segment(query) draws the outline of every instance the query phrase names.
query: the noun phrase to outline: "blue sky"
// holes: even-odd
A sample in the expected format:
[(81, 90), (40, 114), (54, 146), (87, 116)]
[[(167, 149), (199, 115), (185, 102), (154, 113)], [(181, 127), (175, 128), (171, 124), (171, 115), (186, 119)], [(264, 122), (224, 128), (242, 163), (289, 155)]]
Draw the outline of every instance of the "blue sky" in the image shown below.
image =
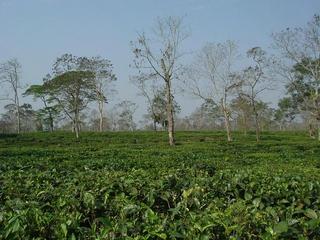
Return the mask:
[[(137, 90), (129, 82), (129, 75), (134, 72), (129, 66), (133, 58), (129, 42), (136, 39), (137, 33), (143, 31), (148, 32), (152, 26), (157, 16), (184, 16), (185, 25), (191, 30), (191, 35), (185, 44), (184, 48), (189, 51), (194, 51), (200, 48), (205, 42), (219, 42), (227, 40), (236, 40), (243, 54), (250, 47), (260, 46), (268, 50), (272, 41), (271, 33), (290, 27), (304, 26), (312, 17), (316, 13), (320, 13), (320, 0), (195, 0), (71, 0), (0, 0), (0, 62), (16, 56), (21, 63), (23, 68), (22, 81), (24, 85), (40, 83), (44, 75), (49, 72), (53, 63), (57, 57), (64, 53), (70, 53), (80, 56), (94, 56), (98, 55), (110, 59), (113, 63), (118, 80), (117, 87), (118, 93), (114, 98), (111, 105), (123, 99), (129, 99), (139, 104), (138, 116), (146, 110), (142, 99), (136, 97)], [(191, 112), (200, 102), (185, 96), (179, 98), (184, 114)], [(269, 92), (264, 96), (266, 100), (277, 99), (278, 92)]]

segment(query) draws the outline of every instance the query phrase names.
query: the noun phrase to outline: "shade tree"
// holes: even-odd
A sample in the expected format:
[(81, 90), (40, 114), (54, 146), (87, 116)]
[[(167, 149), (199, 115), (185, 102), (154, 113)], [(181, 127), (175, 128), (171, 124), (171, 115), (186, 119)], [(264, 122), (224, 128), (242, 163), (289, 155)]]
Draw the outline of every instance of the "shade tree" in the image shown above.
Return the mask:
[(20, 103), (20, 95), (21, 83), (20, 79), (21, 71), (21, 65), (16, 58), (14, 58), (0, 64), (0, 85), (8, 89), (7, 95), (1, 99), (4, 100), (8, 101), (14, 106), (15, 110), (14, 110), (16, 126), (16, 132), (20, 134), (21, 128), (21, 124)]
[(237, 93), (237, 89), (241, 87), (243, 79), (239, 77), (235, 68), (237, 59), (239, 55), (238, 53), (236, 44), (230, 40), (223, 43), (208, 43), (199, 51), (195, 57), (194, 63), (186, 68), (184, 74), (185, 75), (184, 79), (185, 91), (207, 102), (213, 102), (217, 104), (223, 116), (228, 141), (232, 141), (231, 126), (231, 116), (232, 116), (230, 104)]
[(133, 65), (138, 71), (137, 75), (143, 74), (148, 79), (156, 79), (162, 83), (166, 93), (166, 110), (168, 126), (169, 145), (175, 145), (174, 128), (173, 84), (173, 80), (177, 79), (177, 75), (181, 66), (179, 62), (183, 54), (181, 50), (181, 46), (188, 35), (183, 26), (182, 18), (172, 17), (167, 18), (158, 18), (151, 35), (149, 37), (144, 33), (139, 33), (136, 41), (132, 42), (132, 49), (135, 57), (133, 63)]

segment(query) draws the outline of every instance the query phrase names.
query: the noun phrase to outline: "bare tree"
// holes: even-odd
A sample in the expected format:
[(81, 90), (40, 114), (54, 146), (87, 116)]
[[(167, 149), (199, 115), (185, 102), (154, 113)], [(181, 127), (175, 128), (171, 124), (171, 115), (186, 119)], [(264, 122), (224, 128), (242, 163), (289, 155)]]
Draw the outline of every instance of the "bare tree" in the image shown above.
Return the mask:
[(235, 90), (240, 87), (242, 80), (234, 71), (234, 64), (238, 56), (237, 47), (234, 42), (230, 41), (226, 41), (228, 42), (215, 44), (216, 43), (209, 43), (204, 46), (198, 54), (194, 63), (186, 69), (186, 82), (185, 80), (186, 91), (206, 101), (211, 101), (219, 105), (220, 109), (223, 114), (228, 141), (232, 141), (230, 120), (231, 116), (231, 112), (230, 103), (236, 92)]
[(251, 107), (250, 102), (247, 98), (241, 95), (238, 96), (238, 97), (232, 100), (231, 107), (232, 108), (234, 113), (235, 113), (235, 116), (237, 124), (237, 128), (242, 130), (245, 136), (246, 134), (247, 136), (247, 132), (250, 126), (250, 122), (252, 115), (252, 111)]
[(261, 133), (259, 118), (259, 110), (257, 104), (259, 101), (259, 96), (266, 90), (272, 90), (271, 79), (272, 79), (266, 72), (268, 65), (268, 61), (266, 57), (266, 52), (259, 47), (255, 47), (248, 50), (246, 55), (253, 60), (254, 65), (247, 68), (243, 71), (242, 79), (243, 79), (242, 89), (239, 94), (245, 97), (249, 100), (251, 106), (254, 119), (255, 128), (256, 134), (256, 141), (259, 142), (260, 140), (260, 131)]
[(13, 103), (15, 107), (16, 121), (16, 129), (17, 133), (20, 133), (21, 129), (21, 123), (20, 108), (19, 93), (19, 89), (21, 89), (20, 83), (21, 65), (18, 61), (18, 60), (14, 58), (0, 65), (0, 82), (8, 85), (10, 90), (13, 92), (13, 96), (10, 96), (10, 94), (6, 97), (4, 99), (8, 100)]
[(134, 114), (137, 108), (136, 104), (128, 100), (125, 100), (115, 105), (113, 110), (116, 115), (115, 114), (116, 120), (115, 118), (116, 129), (120, 131), (134, 131), (136, 128), (136, 124), (134, 121)]
[(152, 80), (152, 79), (149, 78), (152, 77), (148, 74), (141, 74), (137, 76), (133, 76), (130, 81), (140, 90), (139, 95), (140, 95), (146, 98), (147, 103), (149, 112), (153, 121), (153, 130), (157, 132), (157, 123), (159, 119), (158, 113), (156, 108), (155, 107), (154, 100), (160, 87), (156, 78)]
[[(139, 95), (140, 95), (146, 98), (148, 109), (147, 107), (148, 114), (145, 115), (146, 118), (152, 120), (153, 130), (157, 132), (157, 124), (161, 124), (162, 127), (165, 128), (167, 127), (167, 119), (166, 108), (167, 104), (166, 93), (166, 89), (161, 85), (159, 83), (156, 79), (152, 80), (144, 77), (144, 75), (139, 75), (130, 79), (133, 83), (139, 90)], [(173, 99), (173, 112), (175, 115), (180, 112), (181, 109), (178, 103)]]
[(158, 19), (155, 26), (152, 39), (148, 38), (144, 33), (138, 34), (138, 38), (137, 41), (132, 43), (133, 51), (135, 55), (134, 65), (139, 71), (139, 75), (143, 72), (148, 79), (154, 79), (155, 77), (162, 80), (164, 84), (166, 93), (168, 130), (169, 140), (170, 145), (175, 145), (174, 130), (174, 118), (173, 103), (172, 82), (176, 77), (179, 67), (179, 61), (183, 54), (182, 54), (180, 50), (182, 42), (187, 38), (188, 34), (184, 31), (181, 18), (169, 17), (164, 19)]
[[(318, 122), (318, 138), (320, 142), (320, 15), (315, 15), (305, 28), (298, 28), (292, 29), (288, 28), (278, 33), (273, 34), (274, 42), (274, 46), (279, 52), (281, 60), (276, 60), (277, 73), (287, 81), (287, 84), (294, 88), (296, 93), (301, 95), (299, 107), (301, 112), (307, 111), (309, 115)], [(304, 93), (306, 89), (301, 87), (301, 81), (297, 81), (297, 70), (298, 70), (300, 77), (303, 77), (303, 82), (312, 88), (308, 95)]]
[(103, 131), (104, 121), (107, 118), (104, 116), (105, 104), (109, 102), (110, 97), (115, 91), (113, 86), (112, 83), (117, 80), (116, 76), (113, 72), (113, 66), (111, 62), (107, 59), (104, 59), (100, 57), (94, 57), (90, 59), (88, 59), (88, 70), (94, 73), (95, 77), (96, 87), (96, 94), (98, 106), (99, 116), (99, 131), (101, 132)]

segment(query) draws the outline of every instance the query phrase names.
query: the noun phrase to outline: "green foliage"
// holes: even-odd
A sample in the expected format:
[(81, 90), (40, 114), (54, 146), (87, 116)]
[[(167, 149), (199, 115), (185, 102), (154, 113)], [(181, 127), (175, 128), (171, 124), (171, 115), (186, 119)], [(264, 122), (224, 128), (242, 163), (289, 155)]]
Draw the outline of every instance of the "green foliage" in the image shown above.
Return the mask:
[(245, 138), (236, 132), (234, 142), (228, 144), (224, 139), (224, 132), (178, 132), (177, 137), (177, 147), (168, 147), (165, 132), (95, 133), (84, 133), (79, 140), (75, 142), (72, 134), (55, 132), (17, 135), (0, 135), (0, 239), (316, 239), (320, 238), (320, 204), (319, 145), (301, 133), (264, 133), (261, 143), (257, 144), (253, 132)]

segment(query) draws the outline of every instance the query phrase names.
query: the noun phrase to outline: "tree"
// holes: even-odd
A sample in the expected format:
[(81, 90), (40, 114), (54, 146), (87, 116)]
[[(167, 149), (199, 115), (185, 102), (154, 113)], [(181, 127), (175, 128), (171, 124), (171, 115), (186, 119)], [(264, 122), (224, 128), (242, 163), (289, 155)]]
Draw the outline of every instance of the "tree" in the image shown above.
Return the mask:
[[(101, 116), (99, 111), (95, 109), (94, 109), (90, 112), (89, 123), (89, 127), (90, 131), (100, 131), (101, 127)], [(106, 131), (111, 129), (110, 122), (110, 117), (112, 116), (106, 115), (108, 116), (103, 116), (103, 120), (102, 131)]]
[(126, 100), (124, 100), (115, 106), (114, 108), (117, 113), (116, 115), (117, 117), (116, 123), (117, 125), (117, 129), (121, 131), (125, 131), (129, 130), (132, 131), (136, 129), (136, 125), (133, 118), (134, 112), (135, 112), (137, 108), (136, 104), (130, 101)]
[(244, 70), (242, 76), (243, 82), (242, 87), (240, 93), (243, 97), (245, 97), (249, 100), (252, 110), (254, 118), (255, 129), (256, 133), (256, 141), (259, 142), (260, 138), (260, 130), (259, 113), (258, 109), (257, 104), (259, 100), (259, 96), (266, 90), (270, 90), (271, 82), (268, 80), (272, 79), (268, 77), (265, 70), (268, 66), (268, 61), (266, 57), (266, 52), (259, 47), (255, 47), (248, 50), (246, 55), (253, 60), (254, 65), (249, 67)]
[(237, 57), (237, 46), (231, 41), (226, 41), (228, 42), (215, 44), (216, 43), (209, 43), (204, 46), (198, 54), (194, 63), (186, 69), (186, 77), (187, 81), (185, 83), (186, 87), (186, 91), (190, 91), (194, 95), (206, 101), (209, 101), (217, 103), (224, 117), (226, 133), (228, 141), (232, 141), (231, 128), (231, 111), (230, 104), (232, 99), (236, 93), (236, 89), (240, 87), (242, 83), (242, 79), (238, 77), (234, 70), (234, 64)]
[(278, 125), (280, 130), (286, 129), (288, 125), (289, 124), (293, 121), (296, 115), (296, 107), (291, 97), (285, 97), (281, 99), (280, 99), (278, 103), (278, 107), (275, 111), (274, 116), (275, 120)]
[(174, 131), (174, 118), (173, 95), (172, 83), (175, 78), (177, 78), (177, 74), (179, 69), (179, 61), (182, 56), (180, 49), (183, 42), (186, 39), (187, 35), (183, 28), (181, 18), (167, 17), (169, 18), (163, 19), (159, 18), (153, 32), (153, 41), (143, 33), (138, 35), (137, 41), (132, 43), (133, 49), (133, 53), (135, 54), (134, 67), (138, 69), (139, 73), (138, 75), (143, 74), (148, 79), (152, 79), (156, 78), (162, 80), (166, 93), (166, 101), (167, 105), (166, 107), (168, 127), (169, 142), (170, 146), (175, 144)]
[(88, 71), (87, 59), (83, 57), (77, 57), (70, 54), (65, 54), (56, 60), (53, 66), (54, 76), (50, 79), (44, 82), (43, 86), (49, 93), (55, 102), (70, 119), (73, 124), (73, 129), (77, 139), (79, 136), (81, 119), (80, 121), (81, 111), (87, 107), (88, 103), (96, 100), (97, 98), (95, 75), (93, 71)]
[[(144, 117), (149, 118), (151, 118), (153, 122), (153, 130), (157, 132), (157, 123), (161, 123), (161, 116), (158, 114), (163, 114), (163, 110), (165, 110), (165, 108), (160, 110), (159, 112), (157, 106), (160, 99), (156, 96), (159, 95), (159, 90), (160, 86), (156, 84), (158, 83), (156, 78), (154, 79), (149, 79), (151, 75), (141, 73), (140, 75), (131, 77), (131, 81), (139, 90), (139, 95), (140, 95), (146, 98), (148, 109), (148, 114)], [(166, 101), (160, 101), (161, 103)]]
[(19, 89), (21, 89), (20, 83), (21, 65), (18, 61), (17, 59), (12, 59), (0, 65), (0, 83), (4, 83), (7, 84), (9, 89), (13, 92), (13, 96), (8, 95), (6, 99), (13, 103), (15, 107), (16, 125), (16, 133), (20, 133), (21, 129), (21, 125), (20, 106), (20, 98)]
[[(131, 78), (132, 83), (139, 89), (139, 95), (145, 97), (147, 102), (147, 108), (148, 114), (145, 115), (145, 117), (152, 120), (153, 131), (157, 131), (157, 124), (161, 124), (162, 127), (166, 128), (168, 123), (167, 118), (167, 114), (166, 107), (167, 109), (166, 91), (164, 87), (158, 84), (156, 79), (151, 80), (143, 74), (138, 75), (140, 76), (135, 76)], [(175, 114), (179, 113), (181, 109), (177, 102), (173, 98), (173, 113)]]
[(220, 128), (221, 124), (221, 120), (223, 123), (223, 117), (220, 110), (219, 106), (211, 100), (207, 100), (192, 112), (188, 119), (190, 124), (191, 129), (198, 130), (210, 130)]
[[(52, 133), (54, 130), (54, 120), (59, 116), (61, 109), (59, 105), (54, 101), (54, 96), (51, 95), (50, 90), (45, 87), (49, 85), (44, 84), (42, 85), (32, 85), (27, 89), (23, 95), (26, 96), (33, 96), (34, 99), (40, 99), (42, 102), (44, 106), (43, 108), (39, 109), (37, 113), (40, 118), (43, 122), (45, 126), (48, 126), (48, 128)], [(48, 74), (43, 80), (44, 83), (50, 80), (51, 76)]]
[(231, 108), (235, 114), (235, 116), (237, 124), (238, 129), (240, 129), (243, 131), (244, 135), (247, 135), (247, 132), (250, 127), (250, 123), (252, 118), (252, 111), (250, 103), (250, 101), (245, 97), (240, 94), (237, 98), (233, 99), (231, 103)]
[(263, 101), (260, 100), (256, 102), (256, 107), (257, 111), (259, 114), (259, 124), (261, 131), (264, 131), (272, 129), (274, 125), (274, 109), (270, 107), (269, 108), (269, 104)]
[(1, 113), (2, 127), (3, 128), (2, 131), (4, 133), (12, 133), (16, 132), (16, 106), (13, 104), (7, 104), (9, 105), (5, 105), (4, 108), (5, 111), (2, 115)]
[(320, 113), (319, 109), (320, 89), (320, 63), (319, 65), (320, 57), (320, 15), (315, 15), (305, 28), (298, 28), (292, 29), (288, 28), (278, 33), (273, 34), (275, 48), (279, 53), (279, 58), (276, 59), (277, 73), (286, 80), (293, 93), (300, 97), (299, 106), (300, 110), (306, 111), (312, 118), (318, 122), (318, 139), (320, 142)]
[(101, 132), (103, 131), (104, 121), (106, 118), (104, 115), (104, 107), (105, 103), (108, 103), (108, 101), (114, 90), (112, 83), (117, 80), (116, 76), (113, 72), (113, 67), (112, 63), (108, 59), (104, 59), (100, 57), (94, 57), (86, 60), (88, 61), (87, 65), (87, 70), (88, 70), (94, 73), (94, 75), (96, 86), (96, 100), (98, 104), (99, 118), (99, 131)]
[[(41, 125), (38, 118), (36, 112), (31, 108), (33, 107), (29, 104), (22, 104), (20, 107), (20, 115), (21, 131), (28, 132), (36, 130), (41, 129)], [(16, 108), (15, 104), (9, 104), (4, 107), (6, 111), (2, 116), (2, 119), (5, 119), (9, 124), (10, 125), (16, 117)], [(12, 132), (8, 129), (7, 128), (8, 132)]]
[(72, 121), (74, 130), (77, 138), (79, 138), (80, 126), (80, 113), (87, 105), (91, 101), (96, 100), (94, 91), (95, 87), (94, 76), (92, 72), (86, 71), (70, 71), (57, 76), (44, 83), (45, 87), (48, 88), (52, 96), (54, 96), (54, 100), (58, 103), (65, 113)]
[[(161, 124), (162, 127), (166, 129), (168, 128), (168, 122), (167, 120), (168, 118), (166, 110), (166, 106), (168, 105), (166, 97), (166, 92), (164, 88), (160, 89), (162, 88), (156, 90), (155, 94), (152, 99), (151, 104), (148, 109), (149, 115), (152, 119), (154, 124), (154, 130), (156, 130), (156, 124)], [(175, 116), (181, 112), (181, 108), (179, 104), (173, 99), (173, 110), (174, 116)]]

